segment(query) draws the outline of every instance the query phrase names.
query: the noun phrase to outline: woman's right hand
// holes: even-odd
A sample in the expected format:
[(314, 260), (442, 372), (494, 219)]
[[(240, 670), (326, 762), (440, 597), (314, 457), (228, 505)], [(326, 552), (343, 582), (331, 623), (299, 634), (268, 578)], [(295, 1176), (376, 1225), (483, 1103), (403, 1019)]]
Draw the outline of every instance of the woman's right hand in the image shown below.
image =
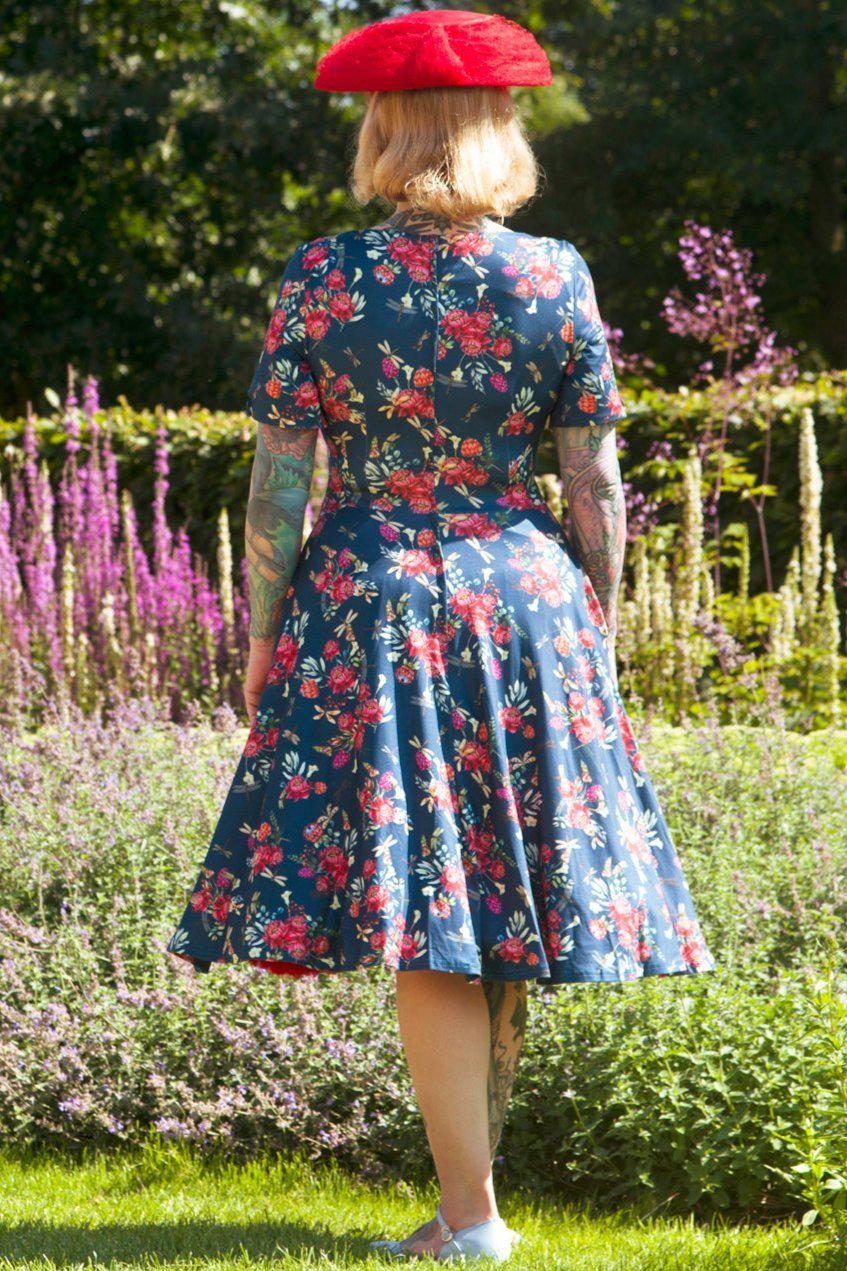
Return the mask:
[(273, 659), (275, 642), (273, 638), (266, 640), (260, 640), (251, 637), (244, 690), (244, 698), (250, 726), (254, 727), (259, 702), (266, 683)]

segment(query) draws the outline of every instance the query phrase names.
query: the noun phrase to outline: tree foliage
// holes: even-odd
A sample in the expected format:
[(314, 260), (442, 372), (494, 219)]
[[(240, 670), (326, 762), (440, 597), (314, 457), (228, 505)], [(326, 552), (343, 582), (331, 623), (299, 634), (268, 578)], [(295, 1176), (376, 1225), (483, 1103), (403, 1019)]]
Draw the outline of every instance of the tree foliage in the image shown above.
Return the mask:
[(847, 365), (847, 7), (829, 0), (634, 0), (563, 7), (558, 0), (537, 0), (542, 37), (577, 92), (585, 113), (579, 126), (550, 131), (539, 150), (551, 184), (538, 225), (545, 231), (585, 244), (597, 269), (598, 289), (632, 349), (640, 348), (673, 368), (680, 383), (692, 363), (667, 341), (660, 315), (661, 298), (680, 277), (674, 251), (685, 217), (718, 227), (730, 226), (769, 279), (763, 296), (769, 324), (799, 350), (808, 369)]
[[(362, 97), (318, 92), (312, 86), (316, 59), (346, 29), (390, 14), (387, 0), (312, 8), (299, 0), (183, 0), (0, 0), (0, 411), (7, 416), (44, 409), (43, 388), (63, 388), (67, 362), (98, 376), (109, 403), (123, 393), (134, 403), (239, 410), (278, 280), (295, 243), (319, 234), (372, 223), (385, 209), (357, 208), (346, 186)], [(498, 10), (531, 27), (549, 52), (556, 79), (550, 87), (512, 90), (545, 170), (542, 196), (512, 220), (515, 227), (573, 240), (591, 260), (605, 317), (624, 329), (624, 348), (650, 355), (667, 384), (684, 382), (700, 353), (669, 335), (661, 316), (661, 299), (680, 278), (675, 249), (685, 217), (733, 230), (768, 279), (763, 296), (768, 323), (797, 348), (808, 370), (847, 364), (847, 62), (847, 8), (825, 0), (534, 0)]]
[(346, 112), (311, 86), (314, 62), (333, 35), (325, 14), (301, 4), (207, 3), (202, 0), (91, 0), (80, 4), (57, 0), (4, 0), (0, 5), (0, 64), (4, 78), (0, 139), (0, 286), (5, 300), (0, 317), (0, 398), (7, 414), (43, 406), (43, 387), (63, 388), (66, 362), (99, 376), (110, 399), (125, 391), (133, 400), (174, 406), (194, 402), (240, 408), (272, 297), (288, 255), (300, 238), (316, 235), (348, 210), (339, 191)]

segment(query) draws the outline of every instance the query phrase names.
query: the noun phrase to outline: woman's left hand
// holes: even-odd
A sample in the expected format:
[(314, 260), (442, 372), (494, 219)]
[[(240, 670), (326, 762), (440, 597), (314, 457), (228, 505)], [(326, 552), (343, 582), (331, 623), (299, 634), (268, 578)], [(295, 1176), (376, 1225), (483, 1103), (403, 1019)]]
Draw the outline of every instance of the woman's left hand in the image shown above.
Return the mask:
[(251, 729), (255, 723), (258, 706), (272, 664), (275, 646), (275, 638), (257, 639), (251, 637), (248, 664), (245, 680), (244, 693), (245, 704)]

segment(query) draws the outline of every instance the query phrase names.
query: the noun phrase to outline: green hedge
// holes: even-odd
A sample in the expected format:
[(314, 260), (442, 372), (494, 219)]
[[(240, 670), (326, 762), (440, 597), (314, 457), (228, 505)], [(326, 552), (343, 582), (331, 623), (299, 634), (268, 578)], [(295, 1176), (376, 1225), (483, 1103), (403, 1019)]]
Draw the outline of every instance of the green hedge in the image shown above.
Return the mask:
[[(153, 487), (153, 451), (158, 424), (164, 423), (169, 435), (171, 471), (168, 512), (172, 525), (186, 524), (194, 547), (208, 559), (214, 559), (217, 515), (222, 506), (228, 507), (234, 543), (241, 541), (255, 438), (255, 424), (242, 412), (228, 414), (199, 408), (134, 410), (122, 396), (119, 405), (95, 416), (101, 428), (108, 427), (118, 460), (121, 483), (129, 486), (141, 514), (142, 530), (148, 528), (143, 512), (149, 506)], [(776, 419), (772, 444), (771, 478), (778, 492), (767, 504), (767, 523), (777, 585), (799, 534), (798, 468), (796, 427), (803, 407), (810, 406), (815, 416), (821, 465), (825, 473), (840, 474), (847, 470), (847, 371), (806, 377), (793, 386), (750, 395), (743, 414), (731, 419), (729, 448), (748, 457), (755, 472), (761, 440), (760, 423), (765, 411), (772, 410)], [(645, 385), (622, 385), (629, 414), (619, 427), (628, 448), (622, 462), (624, 476), (642, 460), (651, 442), (667, 437), (684, 453), (684, 441), (702, 432), (713, 404), (706, 393), (684, 389), (672, 394)], [(831, 476), (824, 486), (822, 512), (824, 529), (833, 531), (840, 566), (847, 564), (847, 506), (841, 498), (839, 482)], [(53, 416), (35, 420), (39, 446), (51, 472), (58, 474), (64, 460), (66, 435), (58, 412)], [(751, 528), (753, 592), (763, 586), (756, 528), (748, 507), (727, 499), (725, 521), (745, 516)], [(0, 473), (19, 455), (24, 420), (0, 421), (3, 458)], [(557, 471), (554, 441), (549, 430), (544, 431), (536, 468), (539, 474)], [(675, 508), (668, 508), (663, 519), (675, 519)], [(642, 488), (654, 490), (646, 480)]]

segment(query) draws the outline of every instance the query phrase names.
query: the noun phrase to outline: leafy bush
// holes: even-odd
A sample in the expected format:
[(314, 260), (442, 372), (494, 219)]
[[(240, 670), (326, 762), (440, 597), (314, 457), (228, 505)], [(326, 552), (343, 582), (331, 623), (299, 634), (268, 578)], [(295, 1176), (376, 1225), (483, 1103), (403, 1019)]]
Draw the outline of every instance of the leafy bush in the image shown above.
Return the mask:
[[(72, 713), (31, 735), (5, 736), (0, 753), (0, 870), (4, 879), (0, 1005), (0, 1126), (17, 1142), (79, 1146), (177, 1138), (240, 1158), (289, 1149), (337, 1160), (367, 1177), (428, 1176), (432, 1167), (396, 1027), (391, 977), (378, 971), (290, 983), (253, 968), (215, 968), (202, 978), (163, 950), (211, 835), (245, 734), (229, 707), (189, 725), (159, 721), (151, 706), (135, 702), (106, 724)], [(838, 890), (847, 852), (847, 779), (842, 767), (847, 737), (833, 733), (830, 747), (774, 729), (679, 728), (643, 724), (641, 741), (720, 968), (708, 977), (532, 991), (528, 1039), (496, 1169), (504, 1180), (551, 1192), (734, 1216), (808, 1211), (812, 1201), (801, 1166), (808, 1155), (809, 1125), (820, 1153), (834, 1117), (808, 1120), (822, 1087), (843, 1088), (844, 1048), (809, 1031), (808, 1001), (829, 932), (843, 933), (843, 894)]]
[(510, 1134), (506, 1147), (511, 1173), (529, 1187), (533, 1171), (542, 1171), (551, 1185), (565, 1183), (606, 1205), (633, 1199), (662, 1206), (667, 1211), (724, 1212), (751, 1217), (793, 1209), (799, 1188), (773, 1175), (775, 1165), (789, 1165), (789, 1153), (777, 1134), (799, 1122), (803, 1106), (804, 1019), (800, 1004), (801, 973), (785, 972), (772, 979), (759, 970), (722, 966), (718, 974), (694, 983), (641, 982), (598, 993), (586, 985), (567, 995), (544, 995), (545, 1009), (538, 1008), (509, 1122)]

